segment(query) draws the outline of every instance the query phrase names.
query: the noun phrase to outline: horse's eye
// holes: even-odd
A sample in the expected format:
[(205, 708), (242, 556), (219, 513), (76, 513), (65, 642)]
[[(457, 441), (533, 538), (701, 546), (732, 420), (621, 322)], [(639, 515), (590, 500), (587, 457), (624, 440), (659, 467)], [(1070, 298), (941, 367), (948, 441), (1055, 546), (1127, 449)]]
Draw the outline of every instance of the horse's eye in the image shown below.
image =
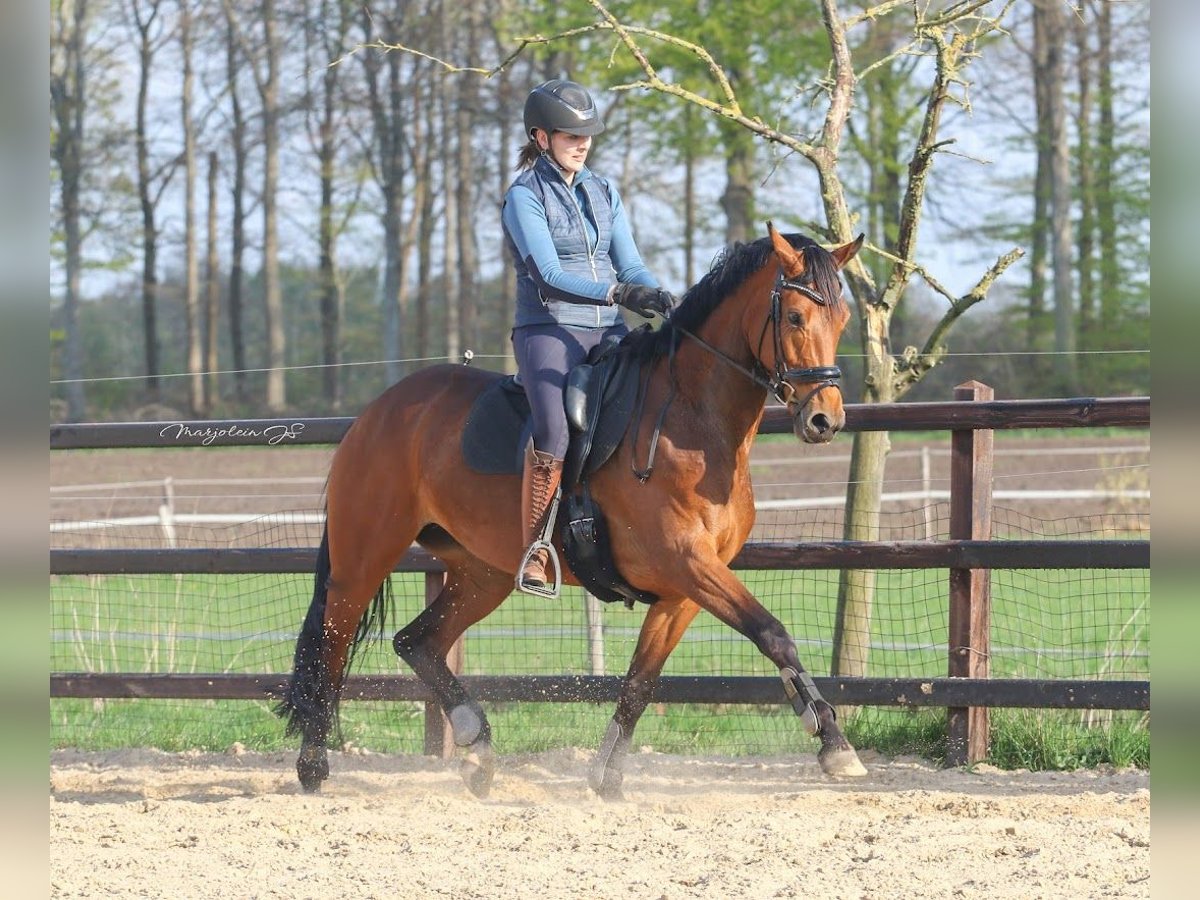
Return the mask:
[(787, 319), (790, 325), (794, 327), (799, 327), (803, 325), (803, 320), (799, 312), (793, 310), (788, 312)]

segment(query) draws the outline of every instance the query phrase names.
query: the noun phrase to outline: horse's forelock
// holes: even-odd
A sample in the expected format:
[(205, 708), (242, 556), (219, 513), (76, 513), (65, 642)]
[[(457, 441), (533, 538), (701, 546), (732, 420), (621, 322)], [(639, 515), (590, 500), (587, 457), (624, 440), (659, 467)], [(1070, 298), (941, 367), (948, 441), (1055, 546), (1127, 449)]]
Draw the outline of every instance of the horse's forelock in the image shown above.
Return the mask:
[(788, 237), (799, 237), (803, 244), (796, 249), (803, 249), (807, 271), (811, 278), (814, 290), (827, 301), (824, 308), (831, 315), (835, 310), (840, 311), (845, 304), (840, 277), (832, 254), (816, 243), (797, 235)]

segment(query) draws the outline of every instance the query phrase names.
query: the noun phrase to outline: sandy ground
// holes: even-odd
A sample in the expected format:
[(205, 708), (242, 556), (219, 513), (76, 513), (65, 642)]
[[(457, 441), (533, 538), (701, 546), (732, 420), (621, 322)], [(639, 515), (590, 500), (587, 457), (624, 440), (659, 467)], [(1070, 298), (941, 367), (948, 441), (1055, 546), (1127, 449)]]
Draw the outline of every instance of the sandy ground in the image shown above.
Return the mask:
[(50, 892), (52, 897), (162, 897), (735, 898), (1150, 897), (1150, 779), (1147, 772), (1101, 770), (1073, 773), (942, 771), (916, 759), (886, 759), (864, 753), (870, 776), (847, 784), (826, 779), (811, 756), (782, 759), (692, 758), (642, 752), (630, 757), (623, 802), (606, 803), (589, 794), (585, 779), (590, 752), (570, 750), (503, 758), (490, 799), (478, 801), (461, 785), (454, 762), (415, 757), (333, 753), (331, 778), (319, 795), (303, 795), (294, 777), (292, 753), (228, 754), (55, 751), (50, 764)]

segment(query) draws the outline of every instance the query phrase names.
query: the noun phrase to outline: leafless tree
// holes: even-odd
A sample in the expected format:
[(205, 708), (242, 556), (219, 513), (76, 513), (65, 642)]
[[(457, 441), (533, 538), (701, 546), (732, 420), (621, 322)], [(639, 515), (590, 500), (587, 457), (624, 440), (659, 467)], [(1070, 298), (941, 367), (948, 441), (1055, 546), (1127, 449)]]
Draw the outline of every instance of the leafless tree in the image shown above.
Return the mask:
[(160, 166), (152, 166), (148, 116), (150, 86), (155, 56), (170, 35), (164, 23), (163, 0), (124, 0), (126, 16), (136, 36), (138, 61), (138, 87), (136, 101), (136, 130), (137, 188), (141, 213), (142, 263), (141, 293), (142, 297), (142, 325), (148, 401), (157, 402), (160, 398), (160, 376), (158, 320), (158, 253), (159, 229), (157, 218), (158, 206), (177, 163), (173, 157)]
[[(862, 75), (882, 61), (876, 58), (856, 65), (848, 35), (852, 29), (894, 12), (907, 10), (909, 40), (894, 53), (922, 54), (929, 62), (923, 114), (908, 154), (908, 179), (900, 200), (894, 248), (869, 248), (889, 262), (879, 280), (857, 259), (846, 269), (846, 277), (857, 306), (862, 350), (866, 360), (862, 395), (863, 402), (889, 402), (899, 399), (944, 357), (946, 336), (966, 310), (984, 300), (993, 283), (1022, 253), (1016, 248), (1000, 257), (964, 295), (951, 294), (915, 257), (930, 171), (948, 142), (940, 133), (946, 104), (964, 102), (965, 71), (983, 39), (996, 34), (1013, 1), (970, 0), (945, 8), (914, 5), (904, 0), (888, 0), (846, 16), (836, 0), (819, 0), (830, 55), (829, 70), (814, 90), (823, 98), (823, 116), (811, 140), (767, 123), (780, 117), (744, 109), (733, 79), (705, 47), (662, 31), (624, 22), (598, 0), (586, 0), (599, 17), (592, 23), (552, 35), (531, 35), (519, 40), (515, 54), (532, 45), (555, 45), (606, 32), (613, 34), (618, 47), (636, 60), (642, 77), (614, 87), (618, 90), (652, 90), (700, 108), (761, 138), (796, 154), (812, 166), (819, 185), (824, 221), (813, 225), (833, 244), (854, 239), (855, 223), (839, 165), (855, 89)], [(847, 496), (844, 536), (851, 540), (871, 539), (878, 534), (883, 474), (890, 443), (886, 432), (861, 432), (855, 435)], [(833, 670), (839, 674), (862, 674), (866, 663), (874, 582), (873, 572), (843, 572), (839, 592), (839, 616)], [(897, 356), (892, 353), (890, 326), (894, 312), (915, 276), (947, 301), (947, 310), (931, 329), (921, 347), (909, 347)], [(677, 83), (656, 66), (647, 47), (663, 44), (692, 53), (708, 67), (716, 100)], [(511, 55), (494, 68), (457, 66), (441, 58), (437, 62), (452, 71), (490, 75), (510, 64)], [(399, 43), (393, 50), (414, 52)]]
[(206, 235), (207, 250), (204, 279), (205, 285), (204, 320), (204, 368), (206, 372), (204, 380), (204, 414), (210, 417), (219, 400), (218, 352), (220, 317), (220, 274), (218, 240), (218, 177), (219, 169), (218, 154), (211, 150), (208, 156), (206, 218), (207, 222)]
[(80, 421), (87, 415), (83, 382), (83, 350), (78, 320), (83, 239), (81, 216), (82, 182), (88, 84), (85, 52), (89, 20), (89, 0), (56, 0), (51, 9), (50, 88), (53, 132), (51, 150), (59, 175), (60, 216), (64, 236), (65, 302), (64, 314), (65, 344), (64, 370), (69, 420)]
[(194, 416), (204, 415), (203, 342), (202, 321), (199, 293), (199, 280), (195, 212), (195, 188), (197, 175), (196, 152), (196, 130), (193, 111), (193, 92), (194, 78), (193, 65), (192, 0), (179, 0), (179, 27), (178, 32), (182, 70), (182, 87), (180, 97), (181, 129), (183, 137), (183, 162), (185, 199), (184, 218), (184, 307), (189, 408)]
[(1074, 301), (1071, 144), (1068, 139), (1065, 97), (1067, 35), (1066, 12), (1062, 0), (1034, 0), (1035, 34), (1042, 44), (1034, 53), (1039, 65), (1035, 77), (1045, 90), (1045, 108), (1039, 111), (1039, 147), (1043, 141), (1049, 153), (1050, 249), (1054, 303), (1056, 368), (1062, 387), (1073, 394), (1077, 392), (1078, 382)]
[(234, 0), (221, 0), (229, 26), (238, 45), (239, 57), (253, 77), (260, 103), (263, 156), (261, 201), (262, 213), (262, 283), (266, 333), (267, 366), (265, 404), (267, 412), (277, 414), (286, 409), (286, 337), (279, 264), (279, 236), (278, 191), (281, 132), (281, 113), (279, 77), (282, 48), (278, 32), (279, 20), (275, 0), (259, 0), (249, 21), (256, 21), (255, 38), (251, 38), (251, 29), (241, 27), (238, 10), (234, 7)]

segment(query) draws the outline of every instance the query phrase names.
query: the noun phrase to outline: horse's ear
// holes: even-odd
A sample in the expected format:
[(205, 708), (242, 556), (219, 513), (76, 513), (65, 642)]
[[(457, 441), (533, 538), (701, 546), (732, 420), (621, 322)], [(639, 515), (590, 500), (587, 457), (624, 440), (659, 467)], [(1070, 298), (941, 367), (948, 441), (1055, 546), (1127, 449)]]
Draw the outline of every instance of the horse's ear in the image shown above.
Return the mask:
[(772, 221), (767, 222), (768, 233), (770, 237), (775, 251), (789, 277), (796, 277), (804, 268), (803, 256), (796, 251), (791, 245), (775, 228)]
[(837, 269), (840, 270), (857, 255), (864, 242), (865, 234), (861, 233), (854, 241), (833, 249), (831, 253)]

